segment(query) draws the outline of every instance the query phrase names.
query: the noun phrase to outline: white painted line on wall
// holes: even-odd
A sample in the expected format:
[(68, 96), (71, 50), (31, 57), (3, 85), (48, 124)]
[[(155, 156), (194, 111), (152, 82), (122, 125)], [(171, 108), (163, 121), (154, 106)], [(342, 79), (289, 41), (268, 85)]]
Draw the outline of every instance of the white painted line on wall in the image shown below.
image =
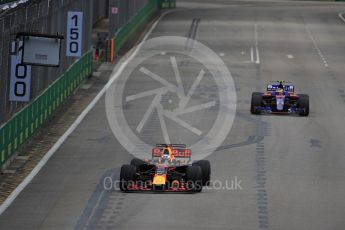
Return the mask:
[[(30, 173), (18, 186), (0, 206), (0, 215), (7, 209), (24, 189), (28, 185), (44, 166), (48, 161), (61, 146), (69, 136), (78, 126), (82, 122), (86, 116), (93, 108), (103, 96), (107, 90), (112, 84), (120, 75), (124, 70), (128, 64), (138, 53), (144, 43), (140, 43), (135, 49), (133, 53), (125, 60), (121, 64), (116, 70), (115, 68), (109, 81), (108, 82), (91, 102), (83, 111), (78, 117), (75, 121), (44, 156), (40, 161)], [(168, 12), (161, 15), (158, 19), (152, 26), (143, 39), (143, 41), (147, 40), (147, 39), (155, 28), (159, 22)]]

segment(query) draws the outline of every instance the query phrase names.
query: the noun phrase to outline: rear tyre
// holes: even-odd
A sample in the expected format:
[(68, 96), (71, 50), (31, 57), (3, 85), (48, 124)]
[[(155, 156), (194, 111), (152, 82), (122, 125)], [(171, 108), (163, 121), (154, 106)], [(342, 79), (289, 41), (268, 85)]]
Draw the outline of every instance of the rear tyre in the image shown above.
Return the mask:
[(194, 166), (200, 166), (202, 174), (202, 186), (205, 186), (210, 184), (211, 167), (210, 162), (207, 160), (199, 160), (201, 161), (197, 161), (192, 164)]
[(130, 163), (130, 165), (137, 167), (136, 168), (140, 167), (140, 165), (142, 165), (146, 163), (146, 162), (142, 160), (137, 158), (133, 158)]
[(251, 113), (254, 114), (260, 114), (260, 110), (258, 109), (257, 108), (257, 107), (261, 107), (262, 105), (262, 93), (258, 92), (254, 92), (252, 93), (251, 104)]
[(309, 96), (305, 94), (300, 94), (299, 96), (298, 107), (300, 111), (299, 110), (299, 115), (302, 116), (308, 116), (309, 114)]
[(128, 190), (128, 186), (129, 184), (134, 182), (136, 175), (136, 170), (135, 166), (131, 165), (124, 165), (121, 167), (120, 176), (120, 190), (122, 191), (126, 191)]
[(187, 167), (186, 175), (187, 177), (187, 182), (189, 190), (193, 191), (194, 192), (201, 192), (202, 190), (202, 170), (200, 166), (198, 166), (194, 165), (196, 166), (191, 166)]

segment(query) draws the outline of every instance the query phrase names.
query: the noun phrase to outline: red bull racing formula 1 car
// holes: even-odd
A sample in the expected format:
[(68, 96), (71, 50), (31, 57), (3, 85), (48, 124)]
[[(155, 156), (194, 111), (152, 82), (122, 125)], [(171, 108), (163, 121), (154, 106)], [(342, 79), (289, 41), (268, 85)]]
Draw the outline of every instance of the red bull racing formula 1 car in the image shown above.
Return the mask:
[(267, 84), (267, 90), (265, 93), (257, 92), (252, 93), (251, 106), (251, 113), (254, 114), (268, 113), (285, 114), (297, 114), (301, 116), (309, 116), (309, 96), (305, 94), (295, 94), (294, 91), (295, 87), (290, 83), (282, 81), (277, 81), (277, 83)]
[(152, 160), (143, 160), (134, 158), (129, 165), (124, 165), (121, 167), (120, 178), (120, 188), (122, 192), (145, 191), (183, 192), (202, 192), (202, 187), (209, 184), (211, 171), (210, 162), (206, 160), (201, 160), (191, 163), (191, 158), (192, 154), (191, 149), (187, 149), (185, 144), (157, 144), (155, 148), (152, 149)]

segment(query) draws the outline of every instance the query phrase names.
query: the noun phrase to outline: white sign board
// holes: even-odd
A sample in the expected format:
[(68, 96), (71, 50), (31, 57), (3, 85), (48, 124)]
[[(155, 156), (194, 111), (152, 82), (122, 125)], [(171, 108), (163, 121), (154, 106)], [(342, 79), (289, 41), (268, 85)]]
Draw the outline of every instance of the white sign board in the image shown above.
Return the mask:
[[(9, 93), (10, 93), (9, 97), (10, 101), (17, 101), (26, 102), (30, 100), (30, 94), (31, 72), (31, 66), (23, 64), (21, 64), (22, 60), (22, 52), (21, 50), (15, 55), (11, 55), (10, 81), (10, 89)], [(14, 41), (12, 44), (12, 51), (14, 51), (15, 43)], [(22, 46), (22, 42), (20, 42), (19, 44), (20, 48)]]
[(83, 12), (70, 12), (72, 11), (68, 12), (67, 24), (67, 28), (66, 49), (66, 56), (75, 57), (80, 57), (82, 53), (82, 46), (83, 26)]
[(39, 36), (33, 36), (27, 35), (29, 36), (24, 36), (23, 43), (24, 41), (23, 54), (22, 63), (30, 65), (51, 66), (55, 67), (59, 66), (60, 60), (60, 55), (61, 39), (49, 37)]

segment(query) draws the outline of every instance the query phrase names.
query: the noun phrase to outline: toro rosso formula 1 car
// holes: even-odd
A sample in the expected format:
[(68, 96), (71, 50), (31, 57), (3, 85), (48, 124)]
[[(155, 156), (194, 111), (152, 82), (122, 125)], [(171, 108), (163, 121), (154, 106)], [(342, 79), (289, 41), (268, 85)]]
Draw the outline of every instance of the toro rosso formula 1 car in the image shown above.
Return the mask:
[(257, 92), (252, 93), (251, 106), (251, 113), (254, 114), (268, 113), (287, 114), (297, 114), (301, 116), (309, 116), (309, 96), (305, 94), (295, 94), (294, 91), (295, 87), (290, 83), (282, 81), (277, 81), (277, 83), (269, 84), (267, 86), (267, 90), (265, 93)]
[(124, 165), (121, 167), (120, 178), (120, 188), (122, 192), (145, 191), (176, 192), (202, 192), (202, 187), (208, 185), (210, 178), (211, 169), (209, 161), (205, 160), (196, 161), (191, 164), (191, 150), (186, 148), (186, 145), (180, 144), (157, 144), (155, 148), (152, 149), (152, 160), (143, 160), (135, 158), (130, 162), (130, 165)]

